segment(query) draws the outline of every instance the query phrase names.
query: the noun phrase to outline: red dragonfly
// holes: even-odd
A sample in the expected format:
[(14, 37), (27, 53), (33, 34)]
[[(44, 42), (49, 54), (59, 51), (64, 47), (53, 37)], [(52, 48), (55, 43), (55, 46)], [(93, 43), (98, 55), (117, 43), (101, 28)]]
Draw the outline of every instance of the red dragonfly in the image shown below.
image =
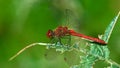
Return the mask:
[(47, 37), (51, 39), (56, 37), (57, 38), (59, 39), (65, 36), (70, 36), (70, 35), (79, 37), (92, 41), (92, 42), (104, 45), (108, 44), (105, 42), (105, 41), (98, 38), (90, 37), (92, 36), (87, 36), (83, 34), (77, 32), (71, 29), (67, 29), (69, 28), (65, 26), (61, 26), (57, 27), (54, 31), (52, 30), (48, 30), (47, 35)]

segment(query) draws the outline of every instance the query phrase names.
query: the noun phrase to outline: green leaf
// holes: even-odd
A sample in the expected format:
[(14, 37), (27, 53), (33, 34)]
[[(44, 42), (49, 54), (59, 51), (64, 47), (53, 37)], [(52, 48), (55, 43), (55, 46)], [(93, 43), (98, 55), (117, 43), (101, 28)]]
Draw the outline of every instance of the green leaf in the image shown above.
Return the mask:
[(104, 35), (102, 39), (106, 42), (108, 43), (110, 37), (112, 33), (114, 27), (117, 21), (120, 14), (120, 11), (118, 14), (109, 25), (106, 30)]

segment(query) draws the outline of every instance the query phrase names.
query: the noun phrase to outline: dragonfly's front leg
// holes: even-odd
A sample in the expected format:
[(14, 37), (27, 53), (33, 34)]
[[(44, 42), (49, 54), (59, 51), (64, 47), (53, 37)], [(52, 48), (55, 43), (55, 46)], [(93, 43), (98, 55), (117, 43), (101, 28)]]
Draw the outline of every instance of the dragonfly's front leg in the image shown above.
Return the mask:
[[(52, 39), (51, 38), (51, 43), (55, 44), (55, 46), (59, 45), (63, 45), (60, 37), (58, 37), (60, 38), (56, 37)], [(53, 45), (52, 44), (52, 46), (53, 46)]]
[(55, 47), (57, 44), (58, 40), (55, 38), (51, 38), (50, 41), (51, 44), (55, 44), (53, 45), (48, 45), (48, 48)]
[(58, 43), (59, 41), (60, 45), (64, 45), (62, 43), (61, 38), (58, 38)]

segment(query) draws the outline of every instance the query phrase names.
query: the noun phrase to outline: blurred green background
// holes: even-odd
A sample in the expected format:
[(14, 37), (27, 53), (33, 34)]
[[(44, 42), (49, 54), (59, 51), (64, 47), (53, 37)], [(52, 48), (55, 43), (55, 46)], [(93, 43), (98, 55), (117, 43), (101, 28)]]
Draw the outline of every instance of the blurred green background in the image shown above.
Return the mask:
[[(36, 46), (29, 49), (28, 49), (12, 61), (8, 62), (8, 59), (24, 47), (32, 43), (37, 42), (49, 42), (50, 40), (46, 37), (46, 33), (48, 29), (53, 29), (57, 27), (59, 25), (65, 23), (66, 16), (64, 12), (66, 8), (71, 10), (72, 11), (71, 15), (73, 15), (72, 18), (75, 19), (71, 21), (73, 26), (77, 24), (77, 27), (74, 29), (77, 29), (84, 34), (96, 37), (99, 35), (97, 34), (103, 34), (105, 30), (108, 25), (117, 14), (120, 10), (120, 0), (0, 0), (0, 68), (69, 68), (69, 66), (64, 60), (63, 55), (58, 56), (54, 54), (50, 54), (54, 57), (49, 56), (45, 57), (45, 53), (47, 52), (44, 46)], [(108, 46), (110, 50), (110, 58), (116, 62), (120, 64), (120, 34), (120, 17), (111, 36)], [(100, 64), (99, 64), (94, 67), (98, 68), (101, 68)], [(72, 60), (68, 62), (73, 62)]]

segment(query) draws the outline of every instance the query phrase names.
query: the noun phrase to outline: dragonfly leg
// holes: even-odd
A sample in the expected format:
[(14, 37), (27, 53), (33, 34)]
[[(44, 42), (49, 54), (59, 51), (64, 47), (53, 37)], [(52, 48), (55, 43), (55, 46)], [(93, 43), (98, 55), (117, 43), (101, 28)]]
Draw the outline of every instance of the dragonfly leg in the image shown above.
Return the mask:
[(68, 39), (67, 45), (70, 46), (71, 46), (71, 36), (69, 34)]
[[(57, 39), (54, 38), (50, 39), (50, 43), (53, 44), (55, 44), (56, 46), (57, 42), (56, 44), (56, 40)], [(53, 46), (53, 45), (49, 45), (52, 46)]]
[(61, 38), (58, 38), (58, 43), (59, 41), (60, 45), (62, 45)]

